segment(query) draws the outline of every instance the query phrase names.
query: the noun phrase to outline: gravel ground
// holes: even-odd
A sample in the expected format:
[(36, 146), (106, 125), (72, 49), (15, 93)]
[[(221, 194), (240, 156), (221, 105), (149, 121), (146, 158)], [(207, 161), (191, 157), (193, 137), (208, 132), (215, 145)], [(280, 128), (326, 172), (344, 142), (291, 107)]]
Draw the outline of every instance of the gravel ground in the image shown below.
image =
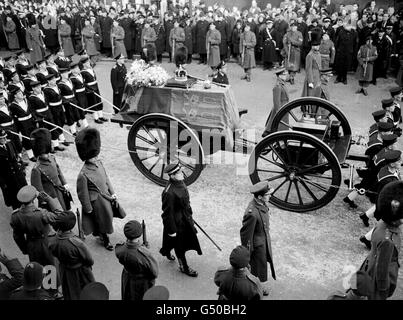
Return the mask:
[[(158, 252), (162, 241), (161, 198), (162, 188), (152, 183), (138, 172), (131, 160), (127, 148), (128, 130), (112, 123), (98, 125), (102, 139), (101, 158), (123, 206), (128, 214), (124, 220), (114, 220), (115, 233), (110, 237), (113, 244), (124, 240), (123, 225), (130, 219), (145, 220), (148, 227), (148, 236), (152, 251), (159, 262), (160, 273), (156, 283), (169, 287), (172, 299), (216, 299), (216, 287), (213, 282), (214, 273), (219, 265), (228, 265), (228, 257), (231, 250), (240, 243), (239, 234), (243, 213), (252, 196), (247, 192), (250, 185), (249, 177), (242, 173), (241, 166), (247, 162), (248, 157), (240, 154), (228, 154), (238, 165), (218, 164), (208, 165), (196, 183), (188, 187), (195, 218), (224, 250), (220, 253), (202, 233), (198, 235), (204, 255), (200, 256), (192, 252), (188, 254), (189, 264), (199, 272), (199, 278), (190, 278), (178, 272), (177, 264), (162, 258)], [(349, 265), (359, 266), (367, 254), (365, 247), (358, 241), (359, 236), (367, 231), (363, 226), (356, 211), (349, 210), (342, 201), (348, 190), (340, 190), (336, 198), (324, 208), (307, 214), (291, 213), (271, 206), (271, 233), (277, 281), (270, 280), (271, 294), (267, 299), (325, 299), (333, 290), (342, 289), (343, 268)], [(274, 73), (257, 69), (253, 70), (251, 83), (241, 81), (242, 70), (237, 64), (229, 64), (228, 75), (239, 106), (250, 110), (243, 118), (243, 125), (261, 132), (272, 104), (272, 89), (275, 78)], [(370, 87), (370, 96), (355, 95), (357, 82), (350, 76), (348, 85), (339, 84), (330, 86), (331, 99), (346, 113), (354, 132), (365, 133), (372, 121), (371, 112), (380, 108), (380, 100), (388, 95), (388, 89), (394, 85), (392, 80), (380, 80), (378, 87)], [(88, 237), (86, 241), (95, 259), (94, 272), (96, 280), (106, 284), (110, 291), (112, 299), (120, 299), (120, 276), (122, 268), (112, 252), (107, 252), (94, 237)], [(28, 259), (23, 256), (13, 241), (9, 223), (11, 212), (0, 199), (0, 246), (11, 256), (20, 257), (24, 264)], [(57, 154), (57, 159), (70, 185), (74, 189), (77, 175), (82, 165), (77, 156), (74, 146), (70, 146), (66, 152)], [(111, 102), (112, 94), (109, 78), (112, 62), (103, 60), (98, 63), (95, 69), (98, 77), (101, 94)], [(301, 95), (304, 72), (296, 76), (296, 85), (288, 87), (291, 98), (297, 98)], [(205, 78), (210, 72), (206, 66), (193, 64), (187, 68), (190, 74)], [(371, 206), (367, 199), (361, 198), (357, 202), (362, 210)], [(399, 299), (403, 297), (401, 280), (393, 299)], [(164, 64), (168, 71), (174, 71), (174, 65)], [(111, 107), (105, 103), (105, 111), (112, 112)], [(343, 177), (347, 178), (348, 170), (343, 168)], [(74, 194), (75, 206), (79, 202)], [(357, 152), (364, 152), (359, 146)], [(220, 153), (211, 157), (220, 157)]]

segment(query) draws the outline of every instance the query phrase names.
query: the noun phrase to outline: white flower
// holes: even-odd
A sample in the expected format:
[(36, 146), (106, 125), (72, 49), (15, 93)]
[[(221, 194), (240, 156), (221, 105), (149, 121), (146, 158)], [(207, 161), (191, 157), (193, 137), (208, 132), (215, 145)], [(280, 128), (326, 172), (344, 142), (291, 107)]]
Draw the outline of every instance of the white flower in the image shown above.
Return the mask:
[(132, 64), (127, 79), (128, 83), (135, 86), (141, 87), (162, 86), (171, 78), (167, 71), (160, 66), (150, 66), (143, 61), (145, 60), (135, 60)]

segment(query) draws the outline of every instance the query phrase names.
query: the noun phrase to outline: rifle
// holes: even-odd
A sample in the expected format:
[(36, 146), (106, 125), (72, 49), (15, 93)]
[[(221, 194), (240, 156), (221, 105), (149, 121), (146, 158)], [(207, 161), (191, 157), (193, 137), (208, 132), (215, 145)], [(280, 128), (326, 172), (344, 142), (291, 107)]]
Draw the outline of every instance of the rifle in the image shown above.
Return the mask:
[(365, 78), (367, 69), (369, 54), (369, 48), (367, 51), (367, 55), (366, 59), (367, 61), (365, 62), (364, 69), (364, 73), (363, 75)]
[(175, 48), (176, 44), (176, 40), (174, 39), (173, 39), (172, 54), (172, 59), (174, 62)]
[(207, 49), (207, 63), (209, 61), (210, 47), (210, 42), (208, 42)]
[(245, 55), (245, 46), (243, 45), (241, 62), (242, 66), (244, 65)]
[(112, 54), (113, 58), (115, 56), (114, 49), (114, 39), (112, 31), (111, 33), (111, 42)]
[(78, 228), (79, 238), (83, 240), (85, 239), (84, 233), (82, 228), (82, 224), (81, 215), (79, 210), (77, 207), (76, 211), (77, 219), (77, 224)]
[(291, 47), (291, 42), (290, 42), (288, 50), (287, 65), (291, 64), (290, 63), (290, 59)]
[(149, 243), (147, 239), (146, 226), (145, 222), (146, 221), (142, 220), (142, 224), (143, 236), (143, 245), (147, 247), (148, 249), (149, 247)]

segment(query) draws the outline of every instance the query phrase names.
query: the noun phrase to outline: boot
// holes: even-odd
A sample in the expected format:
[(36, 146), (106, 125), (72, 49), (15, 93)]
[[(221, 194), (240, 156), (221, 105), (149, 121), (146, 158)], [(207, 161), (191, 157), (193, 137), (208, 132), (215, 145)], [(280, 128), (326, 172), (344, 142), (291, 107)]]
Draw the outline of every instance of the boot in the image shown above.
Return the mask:
[(368, 240), (364, 237), (366, 236), (362, 236), (359, 238), (360, 242), (362, 242), (367, 248), (367, 249), (371, 250), (372, 244), (371, 246), (371, 241)]
[(110, 242), (109, 238), (107, 234), (102, 234), (102, 239), (104, 246), (108, 251), (112, 251), (113, 250), (113, 246)]
[(363, 87), (363, 92), (364, 96), (368, 96), (368, 93), (366, 89), (364, 88)]
[(164, 253), (162, 249), (162, 247), (159, 252), (160, 252), (161, 255), (166, 257), (168, 260), (173, 261), (175, 260), (175, 258), (170, 252), (168, 253)]
[(346, 197), (342, 200), (346, 203), (349, 204), (350, 207), (355, 209), (355, 208), (359, 207), (354, 203), (355, 202), (351, 200), (347, 197)]
[(359, 215), (360, 219), (362, 220), (364, 225), (367, 227), (369, 227), (369, 220), (368, 216), (364, 213), (363, 213)]
[(179, 268), (181, 272), (191, 277), (196, 277), (198, 276), (198, 272), (194, 270), (187, 265), (187, 262), (182, 260), (183, 259), (178, 259), (179, 264)]

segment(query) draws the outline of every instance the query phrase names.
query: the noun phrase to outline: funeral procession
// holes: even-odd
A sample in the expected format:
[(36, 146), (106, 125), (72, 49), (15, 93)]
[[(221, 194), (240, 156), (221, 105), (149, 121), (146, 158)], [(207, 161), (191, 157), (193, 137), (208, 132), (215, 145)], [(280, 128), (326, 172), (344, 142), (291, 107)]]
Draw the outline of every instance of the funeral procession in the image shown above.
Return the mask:
[[(403, 1), (383, 0), (65, 0), (0, 0), (0, 300), (128, 300), (216, 300), (240, 303), (261, 300), (403, 300), (403, 252), (400, 256), (403, 210), (402, 152), (403, 60)], [(154, 314), (177, 314), (184, 318), (190, 318), (191, 308), (173, 309), (164, 304)]]

